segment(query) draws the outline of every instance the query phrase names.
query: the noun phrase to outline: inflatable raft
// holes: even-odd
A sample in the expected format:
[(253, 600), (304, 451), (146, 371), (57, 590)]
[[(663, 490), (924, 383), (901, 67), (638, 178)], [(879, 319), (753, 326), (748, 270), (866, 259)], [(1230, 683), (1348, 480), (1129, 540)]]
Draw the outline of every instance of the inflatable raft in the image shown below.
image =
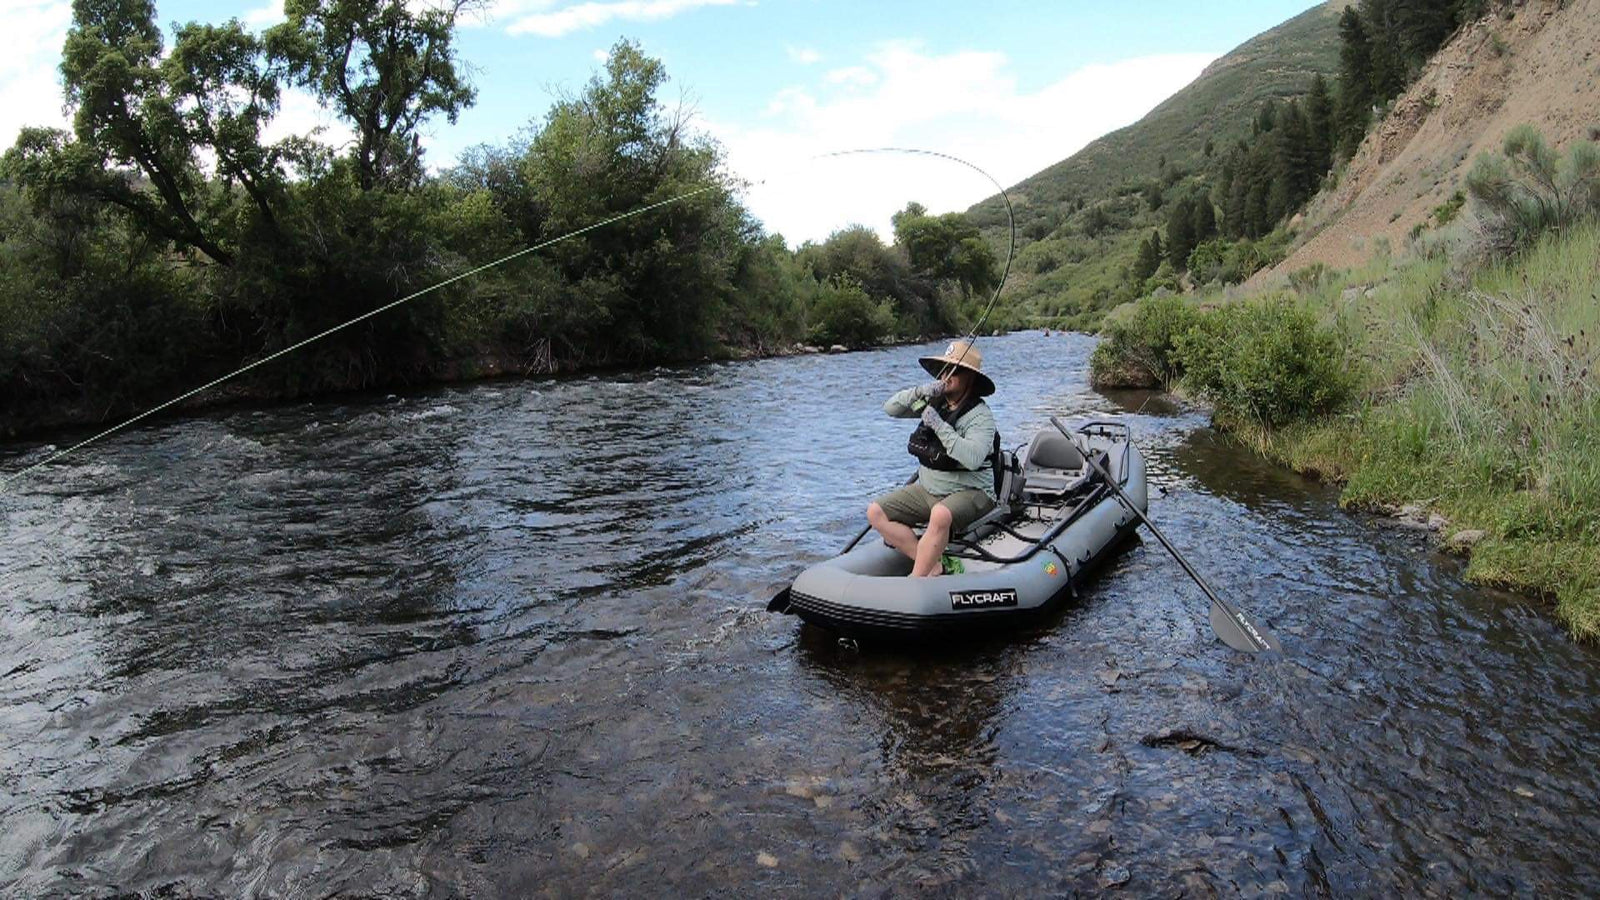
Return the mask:
[(952, 540), (948, 554), (963, 560), (964, 573), (910, 579), (911, 561), (870, 533), (851, 550), (804, 570), (787, 592), (786, 603), (772, 607), (844, 636), (871, 639), (916, 639), (1016, 627), (1045, 616), (1072, 595), (1089, 571), (1139, 526), (1139, 519), (1083, 458), (1090, 452), (1142, 513), (1148, 503), (1144, 459), (1131, 442), (1126, 424), (1095, 420), (1077, 428), (1073, 439), (1054, 429), (1038, 433), (1021, 455), (1001, 453), (996, 509)]

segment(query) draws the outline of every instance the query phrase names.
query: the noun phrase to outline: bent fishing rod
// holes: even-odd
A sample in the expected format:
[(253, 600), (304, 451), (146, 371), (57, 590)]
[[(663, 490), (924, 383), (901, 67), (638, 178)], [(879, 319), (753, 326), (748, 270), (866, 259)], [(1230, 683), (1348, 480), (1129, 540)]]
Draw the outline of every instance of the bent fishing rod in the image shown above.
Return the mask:
[(940, 381), (949, 376), (973, 345), (982, 326), (995, 306), (1005, 285), (1015, 256), (1017, 232), (1012, 204), (1003, 185), (988, 172), (975, 164), (950, 154), (914, 148), (887, 147), (845, 150), (819, 155), (816, 159), (838, 158), (856, 155), (894, 153), (925, 156), (954, 162), (967, 167), (978, 173), (995, 186), (1007, 212), (1009, 232), (1009, 244), (1005, 263), (998, 283), (987, 305), (969, 331), (962, 349), (954, 361), (947, 363), (939, 375)]

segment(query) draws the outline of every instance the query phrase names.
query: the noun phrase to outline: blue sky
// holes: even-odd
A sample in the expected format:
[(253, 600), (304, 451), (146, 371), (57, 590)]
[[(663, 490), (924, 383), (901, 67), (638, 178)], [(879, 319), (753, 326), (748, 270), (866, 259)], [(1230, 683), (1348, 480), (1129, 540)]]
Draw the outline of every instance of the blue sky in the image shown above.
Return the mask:
[[(911, 146), (960, 156), (1010, 185), (1067, 156), (1098, 135), (1133, 122), (1236, 44), (1315, 5), (1304, 0), (1196, 3), (1010, 2), (915, 3), (826, 0), (496, 0), (464, 24), (459, 37), (460, 57), (469, 63), (479, 100), (453, 127), (442, 120), (429, 124), (424, 141), (433, 167), (448, 166), (462, 149), (478, 143), (503, 143), (520, 128), (540, 121), (559, 91), (577, 91), (600, 66), (607, 48), (624, 36), (664, 62), (670, 80), (660, 99), (692, 108), (696, 126), (724, 144), (732, 170), (754, 183), (745, 200), (762, 220), (796, 244), (858, 221), (885, 231), (889, 215), (914, 199), (937, 212), (964, 207), (994, 191), (978, 174), (952, 163), (905, 157), (855, 157), (819, 162), (816, 154), (861, 147)], [(0, 0), (0, 9), (18, 51), (0, 60), (0, 140), (9, 145), (21, 125), (64, 123), (55, 68), (71, 5), (60, 0)], [(240, 19), (259, 27), (281, 19), (281, 0), (156, 0), (163, 28), (183, 21)], [(286, 102), (278, 128), (286, 132), (324, 125), (329, 141), (340, 140), (340, 125), (302, 96)]]

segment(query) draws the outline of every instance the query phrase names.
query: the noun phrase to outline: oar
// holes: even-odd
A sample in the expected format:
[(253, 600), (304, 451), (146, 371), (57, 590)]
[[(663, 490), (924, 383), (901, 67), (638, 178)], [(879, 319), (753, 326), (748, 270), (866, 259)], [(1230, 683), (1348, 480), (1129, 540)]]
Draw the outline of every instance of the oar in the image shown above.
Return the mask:
[[(1093, 454), (1086, 449), (1084, 456), (1089, 465), (1114, 491), (1126, 507), (1135, 514), (1199, 586), (1211, 601), (1209, 621), (1219, 638), (1227, 645), (1238, 650), (1252, 653), (1267, 650), (1281, 653), (1281, 644), (1270, 631), (1253, 623), (1243, 612), (1218, 596), (1195, 569), (1126, 494), (1108, 472), (1094, 458)], [(1076, 444), (1073, 434), (1053, 415), (1050, 420), (1055, 427)]]
[[(791, 579), (791, 587), (786, 587), (773, 597), (766, 606), (768, 612), (787, 613), (789, 608), (792, 583)], [(842, 555), (849, 552), (871, 529), (870, 522), (867, 526), (863, 527), (837, 555)], [(903, 484), (908, 485), (917, 479), (918, 472), (914, 472)]]

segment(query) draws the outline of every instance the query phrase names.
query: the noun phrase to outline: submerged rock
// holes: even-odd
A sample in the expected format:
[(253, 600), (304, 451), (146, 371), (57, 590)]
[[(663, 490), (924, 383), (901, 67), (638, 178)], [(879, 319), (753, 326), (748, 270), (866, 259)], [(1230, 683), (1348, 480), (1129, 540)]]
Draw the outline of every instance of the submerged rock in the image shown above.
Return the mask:
[(1106, 888), (1119, 887), (1127, 884), (1131, 879), (1131, 874), (1127, 868), (1121, 866), (1117, 866), (1103, 872), (1099, 880), (1101, 887)]

